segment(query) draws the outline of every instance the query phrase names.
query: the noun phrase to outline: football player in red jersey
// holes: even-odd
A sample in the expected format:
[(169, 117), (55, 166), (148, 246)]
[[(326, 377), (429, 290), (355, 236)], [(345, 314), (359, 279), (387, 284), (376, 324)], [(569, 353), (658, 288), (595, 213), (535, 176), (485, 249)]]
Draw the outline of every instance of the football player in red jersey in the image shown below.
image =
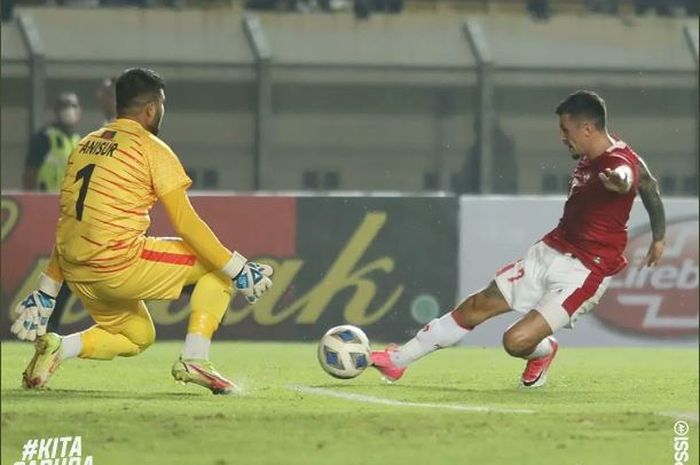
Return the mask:
[(627, 263), (623, 253), (627, 242), (627, 224), (635, 196), (638, 192), (650, 218), (653, 240), (644, 262), (645, 266), (654, 266), (664, 252), (665, 216), (656, 180), (642, 159), (624, 142), (611, 136), (606, 128), (606, 108), (604, 100), (594, 92), (581, 90), (570, 95), (557, 106), (562, 141), (578, 164), (572, 174), (569, 193), (559, 225), (529, 249), (524, 257), (499, 269), (493, 280), (483, 289), (469, 296), (450, 312), (430, 322), (403, 346), (372, 352), (372, 364), (390, 381), (398, 381), (409, 364), (438, 349), (454, 345), (479, 324), (497, 315), (514, 310), (525, 315), (503, 334), (503, 345), (508, 354), (528, 360), (520, 381), (522, 387), (537, 387), (545, 384), (547, 371), (557, 351), (558, 344), (552, 334), (564, 327), (571, 327), (576, 319), (596, 306), (614, 275), (624, 269)]

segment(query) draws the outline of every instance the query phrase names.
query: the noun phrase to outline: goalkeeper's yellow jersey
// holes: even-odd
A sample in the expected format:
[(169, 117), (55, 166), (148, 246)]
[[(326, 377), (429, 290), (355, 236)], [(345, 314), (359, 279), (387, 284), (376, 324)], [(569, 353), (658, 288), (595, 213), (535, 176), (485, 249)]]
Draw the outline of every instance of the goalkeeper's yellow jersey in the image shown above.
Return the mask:
[(60, 198), (61, 212), (57, 230), (56, 249), (59, 264), (65, 278), (70, 281), (85, 282), (98, 281), (127, 268), (137, 260), (143, 252), (146, 231), (150, 224), (149, 213), (156, 200), (177, 189), (187, 189), (192, 183), (174, 152), (165, 143), (145, 129), (137, 122), (127, 119), (118, 119), (83, 138), (70, 155), (66, 174), (61, 187)]

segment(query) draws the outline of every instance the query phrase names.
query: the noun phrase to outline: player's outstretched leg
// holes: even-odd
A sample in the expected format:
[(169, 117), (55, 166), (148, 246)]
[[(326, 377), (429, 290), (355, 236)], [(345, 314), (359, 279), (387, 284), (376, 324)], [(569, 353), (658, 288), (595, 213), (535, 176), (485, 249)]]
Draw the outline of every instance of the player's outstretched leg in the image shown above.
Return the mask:
[(439, 349), (448, 347), (457, 343), (471, 330), (479, 324), (492, 317), (510, 310), (508, 305), (493, 281), (486, 288), (468, 297), (454, 310), (430, 322), (412, 339), (402, 346), (398, 347), (391, 346), (382, 351), (373, 351), (371, 355), (371, 363), (383, 376), (388, 382), (394, 382), (401, 378), (409, 364)]
[(512, 356), (526, 359), (527, 363), (520, 379), (520, 386), (524, 388), (534, 388), (543, 386), (547, 379), (547, 373), (556, 355), (558, 348), (558, 343), (553, 336), (549, 325), (539, 312), (533, 310), (513, 325), (504, 333), (503, 344), (506, 351)]
[(529, 357), (524, 370), (521, 376), (520, 385), (525, 388), (533, 388), (542, 386), (546, 383), (548, 370), (558, 350), (558, 343), (553, 336), (549, 336), (541, 341), (541, 342)]
[(230, 301), (233, 288), (232, 282), (216, 273), (207, 273), (198, 280), (191, 298), (192, 313), (189, 320), (188, 331), (180, 358), (173, 364), (171, 372), (175, 380), (184, 383), (193, 383), (208, 389), (215, 394), (231, 394), (240, 392), (239, 388), (231, 381), (220, 374), (209, 360), (209, 351), (213, 334), (217, 330)]

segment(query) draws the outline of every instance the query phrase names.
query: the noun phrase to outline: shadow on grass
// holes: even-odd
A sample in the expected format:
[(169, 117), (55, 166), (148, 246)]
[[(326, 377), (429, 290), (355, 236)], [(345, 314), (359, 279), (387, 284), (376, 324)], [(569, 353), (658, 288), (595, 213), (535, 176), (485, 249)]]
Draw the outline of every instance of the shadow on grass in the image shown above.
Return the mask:
[(497, 389), (483, 389), (464, 387), (438, 385), (436, 384), (408, 384), (378, 383), (324, 383), (309, 386), (315, 388), (340, 389), (373, 388), (371, 389), (382, 388), (390, 389), (393, 392), (401, 391), (408, 392), (433, 392), (453, 393), (476, 394), (503, 393), (511, 393), (524, 392), (524, 390), (509, 387)]
[(132, 391), (91, 390), (53, 389), (49, 388), (38, 390), (27, 390), (20, 388), (6, 389), (2, 392), (4, 401), (15, 399), (34, 399), (41, 398), (66, 400), (73, 399), (79, 400), (90, 399), (148, 400), (177, 399), (192, 399), (204, 397), (206, 398), (211, 397), (211, 394), (204, 392), (200, 393), (190, 392), (148, 392), (140, 393)]
[(523, 389), (516, 386), (507, 386), (499, 388), (480, 388), (472, 386), (447, 386), (436, 384), (403, 384), (353, 383), (331, 382), (332, 383), (314, 384), (309, 387), (339, 390), (359, 394), (422, 402), (440, 401), (459, 402), (498, 403), (497, 404), (514, 402), (520, 405), (524, 403), (555, 405), (569, 405), (573, 399), (589, 399), (594, 391), (573, 391), (569, 389), (563, 390), (558, 389), (554, 386), (534, 389)]

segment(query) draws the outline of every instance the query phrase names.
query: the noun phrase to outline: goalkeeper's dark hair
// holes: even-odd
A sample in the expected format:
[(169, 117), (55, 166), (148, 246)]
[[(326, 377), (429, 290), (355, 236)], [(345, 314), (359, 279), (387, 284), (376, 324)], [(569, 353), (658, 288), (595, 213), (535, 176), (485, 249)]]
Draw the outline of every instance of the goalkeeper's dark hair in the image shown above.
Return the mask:
[(599, 95), (592, 91), (584, 90), (579, 90), (569, 95), (568, 97), (558, 104), (555, 111), (557, 115), (567, 114), (574, 118), (582, 118), (593, 122), (596, 128), (600, 130), (605, 129), (606, 125), (607, 113), (605, 102)]
[(161, 90), (165, 88), (165, 82), (161, 76), (153, 70), (141, 68), (132, 68), (124, 71), (116, 80), (115, 88), (116, 98), (116, 106), (117, 116), (121, 116), (129, 113), (141, 107), (145, 104), (158, 99)]

